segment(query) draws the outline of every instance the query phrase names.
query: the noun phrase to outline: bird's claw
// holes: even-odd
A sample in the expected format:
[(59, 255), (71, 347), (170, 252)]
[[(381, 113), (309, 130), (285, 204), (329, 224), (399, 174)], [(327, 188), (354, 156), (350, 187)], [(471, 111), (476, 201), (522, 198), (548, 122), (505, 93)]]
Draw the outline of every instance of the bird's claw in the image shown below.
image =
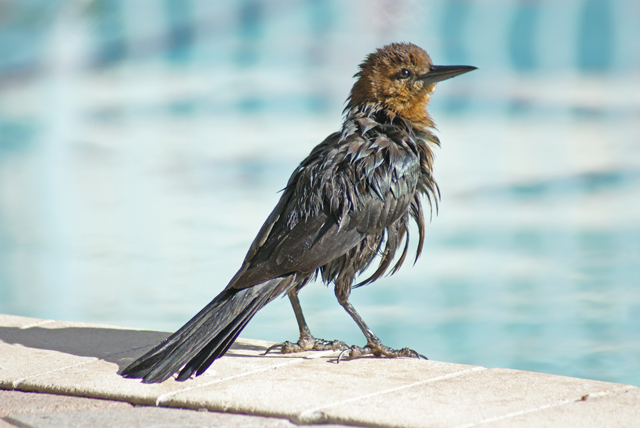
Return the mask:
[(276, 349), (276, 348), (281, 347), (285, 344), (283, 343), (276, 343), (268, 348), (263, 354), (263, 356), (268, 354), (270, 352)]
[(285, 354), (301, 352), (309, 350), (325, 351), (326, 350), (342, 350), (349, 349), (349, 345), (343, 342), (337, 340), (329, 341), (322, 339), (318, 339), (312, 337), (308, 338), (301, 338), (296, 344), (289, 341), (286, 341), (282, 343), (277, 343), (268, 348), (263, 355), (267, 355), (270, 352), (280, 347), (281, 353)]
[(427, 357), (409, 348), (403, 348), (398, 350), (390, 348), (381, 344), (368, 343), (365, 347), (360, 347), (355, 345), (343, 350), (339, 355), (337, 359), (338, 364), (348, 352), (349, 359), (352, 359), (371, 354), (377, 357), (385, 356), (394, 358), (397, 357), (407, 357), (428, 360)]

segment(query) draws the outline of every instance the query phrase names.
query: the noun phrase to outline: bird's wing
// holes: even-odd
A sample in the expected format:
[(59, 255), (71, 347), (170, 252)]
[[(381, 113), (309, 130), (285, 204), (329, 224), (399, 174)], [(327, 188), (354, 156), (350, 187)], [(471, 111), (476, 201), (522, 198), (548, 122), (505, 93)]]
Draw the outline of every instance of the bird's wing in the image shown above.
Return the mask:
[(405, 214), (414, 197), (420, 169), (419, 155), (412, 148), (410, 135), (395, 128), (385, 129), (374, 120), (365, 119), (354, 123), (350, 131), (332, 135), (317, 147), (293, 174), (282, 197), (253, 242), (241, 269), (227, 286), (239, 289), (249, 287), (270, 279), (295, 272), (309, 274), (350, 250), (369, 234), (380, 233)]

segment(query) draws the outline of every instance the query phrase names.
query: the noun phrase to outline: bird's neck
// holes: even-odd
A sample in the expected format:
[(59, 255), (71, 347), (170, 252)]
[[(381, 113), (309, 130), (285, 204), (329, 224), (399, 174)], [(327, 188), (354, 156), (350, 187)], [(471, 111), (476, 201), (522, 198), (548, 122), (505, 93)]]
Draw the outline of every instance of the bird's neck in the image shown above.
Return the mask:
[(345, 121), (365, 117), (370, 118), (381, 124), (397, 126), (410, 131), (417, 136), (436, 144), (439, 145), (439, 140), (430, 130), (435, 128), (435, 124), (422, 105), (422, 113), (417, 113), (408, 118), (405, 114), (401, 115), (386, 106), (379, 103), (365, 103), (352, 106), (348, 106), (345, 110)]
[(398, 96), (389, 98), (383, 102), (383, 106), (387, 109), (404, 118), (410, 121), (414, 127), (423, 130), (426, 128), (434, 128), (435, 125), (428, 112), (426, 106), (430, 100), (429, 94), (425, 92), (406, 99)]
[(436, 127), (426, 108), (430, 101), (430, 96), (435, 89), (435, 84), (429, 85), (418, 93), (406, 91), (398, 91), (394, 93), (389, 93), (388, 88), (378, 82), (375, 76), (370, 75), (369, 70), (363, 70), (355, 76), (359, 76), (348, 97), (345, 112), (372, 111), (384, 110), (388, 116), (394, 118), (398, 116), (410, 122), (415, 129), (422, 130)]

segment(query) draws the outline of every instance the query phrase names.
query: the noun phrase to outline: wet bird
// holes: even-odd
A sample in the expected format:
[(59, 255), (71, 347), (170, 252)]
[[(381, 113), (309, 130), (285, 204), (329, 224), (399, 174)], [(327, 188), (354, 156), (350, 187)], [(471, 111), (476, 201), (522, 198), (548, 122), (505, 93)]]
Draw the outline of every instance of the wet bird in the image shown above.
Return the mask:
[[(400, 248), (401, 252), (390, 273), (395, 273), (404, 262), (408, 251), (410, 218), (416, 222), (418, 231), (417, 261), (423, 247), (425, 222), (421, 199), (425, 196), (430, 208), (438, 203), (439, 191), (433, 175), (433, 147), (440, 144), (433, 132), (434, 124), (426, 109), (437, 82), (474, 70), (472, 66), (436, 66), (424, 50), (410, 43), (394, 43), (377, 50), (363, 61), (347, 101), (342, 130), (327, 136), (294, 171), (279, 201), (252, 243), (240, 269), (221, 293), (179, 330), (128, 366), (121, 374), (130, 378), (142, 378), (145, 383), (162, 382), (178, 372), (178, 382), (203, 373), (216, 359), (224, 355), (245, 326), (260, 309), (277, 297), (288, 294), (300, 329), (300, 337), (297, 343), (285, 342), (276, 346), (284, 353), (312, 350), (342, 350), (350, 359), (368, 354), (391, 357), (422, 357), (409, 348), (396, 350), (383, 345), (349, 301), (351, 290), (379, 279), (391, 266)], [(317, 275), (327, 284), (333, 282), (337, 299), (363, 332), (367, 342), (364, 347), (315, 338), (306, 324), (297, 293)], [(367, 268), (377, 257), (380, 264), (370, 277), (354, 285), (356, 276)]]

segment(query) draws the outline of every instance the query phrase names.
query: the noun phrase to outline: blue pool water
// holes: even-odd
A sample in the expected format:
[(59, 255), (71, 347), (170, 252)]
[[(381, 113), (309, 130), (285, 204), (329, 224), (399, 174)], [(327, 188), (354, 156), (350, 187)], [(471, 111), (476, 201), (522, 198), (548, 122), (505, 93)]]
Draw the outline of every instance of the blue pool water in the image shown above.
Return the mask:
[[(439, 85), (430, 108), (443, 146), (437, 150), (436, 175), (444, 196), (428, 227), (424, 252), (415, 265), (353, 292), (351, 301), (385, 344), (394, 347), (408, 346), (436, 360), (529, 370), (640, 385), (640, 28), (636, 1), (567, 0), (563, 2), (467, 1), (322, 2), (269, 1), (215, 2), (191, 0), (183, 3), (147, 1), (48, 2), (28, 1), (6, 5), (0, 25), (0, 313), (165, 330), (177, 329), (223, 288), (238, 268), (253, 237), (276, 202), (289, 174), (317, 143), (340, 127), (342, 107), (358, 64), (367, 52), (389, 41), (408, 40), (427, 48), (437, 64), (474, 64), (479, 70)], [(301, 301), (314, 335), (363, 345), (363, 335), (335, 300), (332, 289), (315, 282), (301, 292)], [(298, 329), (287, 299), (279, 299), (258, 313), (242, 336), (277, 341), (296, 339)]]

